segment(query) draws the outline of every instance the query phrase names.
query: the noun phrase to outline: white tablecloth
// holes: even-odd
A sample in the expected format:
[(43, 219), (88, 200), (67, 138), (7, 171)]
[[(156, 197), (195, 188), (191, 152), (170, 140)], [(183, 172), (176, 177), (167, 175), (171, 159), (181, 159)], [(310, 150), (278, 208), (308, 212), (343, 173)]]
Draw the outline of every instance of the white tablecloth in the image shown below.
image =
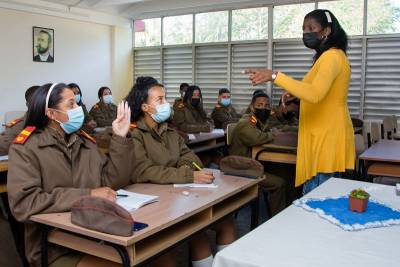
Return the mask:
[[(282, 266), (289, 267), (343, 267), (347, 266), (378, 267), (400, 267), (400, 226), (370, 229), (354, 232), (348, 232), (320, 218), (317, 214), (308, 212), (299, 207), (291, 206), (246, 235), (216, 255), (213, 267), (278, 267)], [(396, 196), (394, 187), (340, 179), (332, 178), (303, 198), (313, 198), (346, 195), (353, 189), (362, 187), (368, 190), (373, 198), (388, 204), (396, 209), (400, 209), (400, 197)]]

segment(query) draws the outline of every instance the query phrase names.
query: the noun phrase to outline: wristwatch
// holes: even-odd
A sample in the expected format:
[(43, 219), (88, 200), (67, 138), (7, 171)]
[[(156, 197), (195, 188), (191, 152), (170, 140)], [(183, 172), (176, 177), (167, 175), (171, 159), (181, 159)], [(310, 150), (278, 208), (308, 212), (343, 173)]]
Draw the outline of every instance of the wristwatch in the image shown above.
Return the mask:
[(278, 72), (273, 72), (271, 76), (272, 77), (272, 81), (273, 81), (277, 78)]

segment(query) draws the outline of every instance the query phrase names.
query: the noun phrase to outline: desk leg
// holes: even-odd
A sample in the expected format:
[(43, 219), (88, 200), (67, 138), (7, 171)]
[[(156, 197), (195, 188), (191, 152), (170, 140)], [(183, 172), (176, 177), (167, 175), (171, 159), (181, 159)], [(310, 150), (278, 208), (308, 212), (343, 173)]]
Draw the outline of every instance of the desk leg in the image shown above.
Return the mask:
[(41, 266), (44, 267), (48, 267), (48, 234), (50, 230), (49, 227), (43, 225), (42, 227), (41, 244)]
[(257, 195), (257, 198), (251, 202), (250, 207), (251, 205), (251, 230), (255, 229), (258, 225), (259, 213), (259, 198)]
[(130, 267), (130, 259), (127, 251), (125, 247), (118, 245), (110, 243), (109, 245), (111, 246), (117, 251), (121, 258), (122, 262), (122, 266), (126, 267)]

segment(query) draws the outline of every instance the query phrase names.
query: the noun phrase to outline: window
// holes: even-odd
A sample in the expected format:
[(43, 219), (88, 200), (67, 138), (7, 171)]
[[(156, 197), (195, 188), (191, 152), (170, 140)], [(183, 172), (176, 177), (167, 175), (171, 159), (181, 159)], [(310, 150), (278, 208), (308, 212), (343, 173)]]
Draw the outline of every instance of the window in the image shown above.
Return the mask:
[(255, 8), (235, 10), (232, 11), (232, 41), (247, 40), (253, 40), (268, 39), (268, 7), (262, 7), (260, 8)]
[(342, 1), (337, 1), (321, 2), (318, 4), (318, 8), (323, 9), (327, 9), (331, 11), (336, 17), (341, 25), (348, 35), (363, 35), (363, 22), (364, 4), (364, 0), (340, 0)]
[(153, 18), (155, 19), (135, 20), (134, 22), (135, 42), (135, 47), (157, 46), (161, 44), (161, 18)]
[(195, 37), (196, 43), (217, 42), (221, 42), (228, 41), (228, 11), (220, 11), (222, 12), (201, 13), (195, 15)]
[(368, 12), (367, 13), (368, 34), (381, 34), (400, 33), (400, 0), (368, 0), (367, 7)]
[(302, 28), (303, 22), (305, 15), (315, 9), (315, 3), (309, 3), (307, 4), (286, 5), (280, 6), (274, 6), (274, 16), (273, 21), (274, 25), (274, 29), (273, 31), (275, 39), (290, 38), (302, 38)]
[(189, 14), (189, 15), (178, 16), (166, 17), (163, 20), (163, 44), (166, 45), (181, 44), (185, 44), (192, 43), (193, 37), (193, 15)]

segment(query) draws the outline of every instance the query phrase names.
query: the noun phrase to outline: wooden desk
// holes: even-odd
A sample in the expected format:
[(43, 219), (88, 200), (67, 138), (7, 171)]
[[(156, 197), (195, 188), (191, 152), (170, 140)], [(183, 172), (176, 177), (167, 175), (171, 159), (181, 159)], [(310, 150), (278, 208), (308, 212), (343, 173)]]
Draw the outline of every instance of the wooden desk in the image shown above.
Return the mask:
[(252, 158), (255, 159), (257, 154), (260, 152), (260, 153), (257, 160), (262, 161), (281, 163), (290, 164), (296, 164), (296, 160), (297, 156), (296, 157), (297, 148), (295, 147), (280, 146), (272, 144), (265, 144), (261, 146), (256, 146), (252, 148)]
[[(56, 244), (112, 261), (122, 263), (121, 258), (114, 248), (106, 243), (117, 245), (124, 250), (129, 258), (130, 266), (134, 266), (143, 262), (172, 246), (182, 241), (253, 200), (258, 197), (258, 184), (259, 180), (255, 180), (216, 174), (216, 183), (220, 186), (216, 189), (201, 189), (175, 188), (171, 185), (137, 184), (129, 186), (125, 189), (141, 193), (156, 195), (160, 196), (160, 201), (146, 206), (132, 213), (134, 220), (150, 224), (147, 228), (135, 233), (129, 237), (114, 236), (90, 230), (71, 224), (70, 219), (70, 213), (43, 214), (32, 216), (30, 220), (46, 225), (57, 228), (49, 233), (48, 242)], [(182, 191), (190, 192), (189, 196), (182, 195)]]
[(225, 134), (223, 133), (214, 133), (210, 132), (212, 133), (204, 133), (192, 134), (196, 137), (195, 138), (194, 140), (189, 140), (186, 145), (196, 153), (202, 152), (206, 151), (225, 146), (226, 142)]
[(364, 179), (367, 179), (369, 175), (400, 177), (400, 141), (392, 140), (382, 140), (377, 143), (372, 145), (370, 148), (360, 155), (359, 159), (361, 160), (363, 172)]

